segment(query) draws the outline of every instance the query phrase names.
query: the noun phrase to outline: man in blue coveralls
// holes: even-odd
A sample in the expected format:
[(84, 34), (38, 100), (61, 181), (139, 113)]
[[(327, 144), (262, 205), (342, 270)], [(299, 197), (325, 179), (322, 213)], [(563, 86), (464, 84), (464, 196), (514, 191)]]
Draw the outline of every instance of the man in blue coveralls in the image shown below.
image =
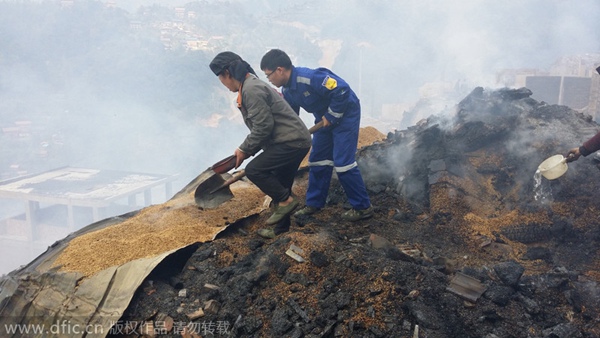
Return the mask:
[(342, 220), (355, 221), (372, 217), (374, 212), (355, 158), (357, 147), (361, 113), (359, 99), (344, 80), (326, 68), (311, 69), (303, 67), (295, 67), (286, 53), (277, 49), (272, 49), (263, 56), (260, 66), (269, 81), (276, 87), (282, 87), (283, 96), (297, 114), (301, 108), (314, 115), (316, 124), (323, 119), (324, 127), (313, 134), (312, 147), (309, 157), (309, 183), (306, 195), (306, 206), (295, 213), (296, 217), (313, 214), (322, 209), (325, 205), (334, 167), (339, 180), (353, 208), (342, 214)]

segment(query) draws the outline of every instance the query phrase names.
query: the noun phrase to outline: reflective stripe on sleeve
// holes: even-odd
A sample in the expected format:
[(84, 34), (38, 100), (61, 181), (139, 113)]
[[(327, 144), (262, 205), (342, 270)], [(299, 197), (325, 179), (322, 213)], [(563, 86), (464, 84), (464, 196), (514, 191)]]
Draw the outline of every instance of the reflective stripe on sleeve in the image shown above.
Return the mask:
[(334, 112), (329, 108), (328, 110), (329, 114), (333, 116), (334, 118), (339, 119), (343, 117), (344, 113), (338, 113)]

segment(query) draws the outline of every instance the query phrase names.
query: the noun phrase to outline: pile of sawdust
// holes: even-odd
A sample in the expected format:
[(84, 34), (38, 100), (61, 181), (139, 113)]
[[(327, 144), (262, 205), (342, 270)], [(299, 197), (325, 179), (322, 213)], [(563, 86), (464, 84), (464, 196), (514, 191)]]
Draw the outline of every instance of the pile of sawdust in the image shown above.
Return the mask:
[(377, 142), (381, 142), (388, 137), (375, 128), (370, 126), (366, 126), (368, 127), (360, 128), (359, 132), (358, 149), (363, 147), (371, 145)]
[[(253, 214), (257, 214), (266, 209), (265, 196), (257, 187), (250, 183), (240, 181), (230, 186), (235, 198), (213, 209), (202, 210), (196, 206), (193, 193), (174, 198), (165, 203), (144, 208), (136, 215), (117, 224), (74, 238), (52, 265), (60, 267), (60, 271), (76, 271), (87, 277), (112, 266), (118, 266), (136, 259), (150, 257), (198, 242), (210, 241), (229, 224)], [(359, 148), (386, 139), (384, 135), (372, 127), (361, 128), (359, 135)], [(299, 197), (303, 191), (294, 191)], [(296, 186), (293, 190), (303, 190)]]
[(214, 209), (202, 210), (196, 206), (193, 192), (162, 204), (144, 208), (136, 215), (117, 224), (74, 238), (55, 261), (53, 266), (60, 266), (60, 271), (76, 271), (87, 277), (112, 266), (117, 266), (139, 258), (151, 257), (168, 251), (184, 247), (193, 243), (210, 241), (229, 224), (250, 215), (259, 213), (265, 209), (264, 202), (265, 195), (254, 184), (240, 181), (230, 186), (235, 197)]

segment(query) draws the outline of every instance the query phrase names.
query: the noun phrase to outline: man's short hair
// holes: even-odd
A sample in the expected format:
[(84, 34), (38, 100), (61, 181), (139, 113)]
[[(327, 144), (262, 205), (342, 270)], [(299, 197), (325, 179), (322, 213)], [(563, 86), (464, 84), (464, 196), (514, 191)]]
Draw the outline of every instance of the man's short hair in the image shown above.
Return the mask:
[(284, 51), (277, 49), (271, 49), (262, 57), (260, 65), (261, 70), (269, 69), (270, 70), (274, 70), (278, 68), (278, 67), (282, 67), (286, 69), (291, 69), (292, 65), (291, 59), (289, 57)]

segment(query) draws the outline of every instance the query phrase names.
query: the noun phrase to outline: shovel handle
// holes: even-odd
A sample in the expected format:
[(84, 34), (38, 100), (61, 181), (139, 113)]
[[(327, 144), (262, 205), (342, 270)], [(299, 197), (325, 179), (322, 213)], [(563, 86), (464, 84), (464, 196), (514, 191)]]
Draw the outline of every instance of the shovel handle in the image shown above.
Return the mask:
[(225, 181), (224, 185), (229, 185), (241, 179), (242, 178), (246, 175), (245, 170), (245, 169), (240, 170), (240, 171), (233, 174), (232, 177)]
[(322, 119), (321, 121), (314, 125), (309, 129), (309, 133), (312, 134), (317, 131), (323, 127), (324, 122)]
[(243, 169), (238, 172), (234, 173), (231, 178), (227, 179), (223, 184), (210, 192), (210, 194), (211, 194), (234, 183), (243, 178), (246, 174), (244, 169)]

